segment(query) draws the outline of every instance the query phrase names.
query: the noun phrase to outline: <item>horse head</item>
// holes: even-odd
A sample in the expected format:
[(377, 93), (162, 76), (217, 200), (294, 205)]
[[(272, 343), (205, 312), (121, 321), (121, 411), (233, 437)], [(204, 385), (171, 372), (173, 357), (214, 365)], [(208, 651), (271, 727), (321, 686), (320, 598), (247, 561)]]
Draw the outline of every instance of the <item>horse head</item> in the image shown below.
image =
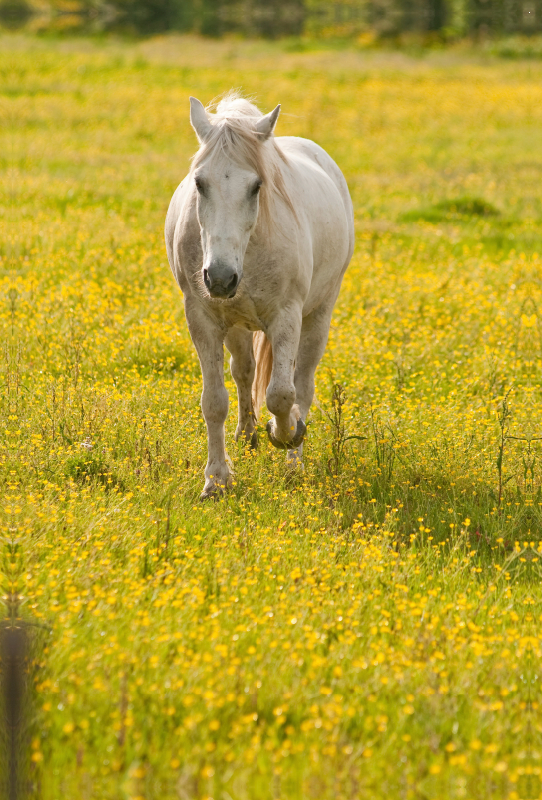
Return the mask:
[(242, 113), (237, 118), (219, 119), (212, 123), (201, 101), (191, 98), (191, 122), (201, 146), (192, 174), (197, 197), (197, 215), (200, 228), (203, 253), (202, 277), (210, 296), (219, 299), (230, 299), (234, 297), (243, 276), (243, 264), (247, 246), (258, 221), (260, 190), (265, 179), (265, 159), (261, 153), (262, 145), (272, 134), (280, 111), (280, 105), (268, 115), (252, 118)]

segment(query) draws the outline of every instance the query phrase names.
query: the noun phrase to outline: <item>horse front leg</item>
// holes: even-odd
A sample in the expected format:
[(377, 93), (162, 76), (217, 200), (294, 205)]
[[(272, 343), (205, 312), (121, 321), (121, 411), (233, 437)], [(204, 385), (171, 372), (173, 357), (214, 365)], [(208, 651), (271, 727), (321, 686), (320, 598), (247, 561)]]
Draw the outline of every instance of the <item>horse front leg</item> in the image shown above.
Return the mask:
[(268, 422), (266, 427), (271, 443), (277, 447), (290, 450), (299, 446), (302, 442), (306, 431), (306, 427), (296, 401), (296, 390), (294, 382), (294, 370), (301, 329), (301, 308), (293, 307), (284, 312), (275, 320), (266, 333), (271, 342), (273, 354), (273, 364), (270, 382), (266, 394), (267, 409), (275, 416)]
[(191, 336), (197, 351), (201, 367), (203, 382), (203, 389), (201, 397), (201, 406), (207, 429), (208, 443), (208, 458), (205, 470), (205, 484), (200, 499), (204, 500), (222, 494), (231, 484), (231, 472), (225, 447), (225, 423), (228, 412), (228, 393), (224, 384), (223, 360), (224, 356), (223, 343), (224, 333), (196, 304), (186, 301), (185, 306), (186, 316)]

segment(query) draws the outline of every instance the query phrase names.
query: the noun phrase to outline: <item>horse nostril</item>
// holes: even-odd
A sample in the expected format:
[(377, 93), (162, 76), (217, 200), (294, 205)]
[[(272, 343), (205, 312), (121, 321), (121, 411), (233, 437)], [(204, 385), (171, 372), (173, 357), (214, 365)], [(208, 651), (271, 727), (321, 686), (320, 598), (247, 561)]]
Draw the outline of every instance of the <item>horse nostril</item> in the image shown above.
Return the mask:
[(234, 296), (239, 282), (238, 275), (230, 270), (225, 270), (219, 266), (211, 264), (209, 268), (202, 269), (202, 275), (205, 286), (212, 297), (217, 298), (230, 298)]

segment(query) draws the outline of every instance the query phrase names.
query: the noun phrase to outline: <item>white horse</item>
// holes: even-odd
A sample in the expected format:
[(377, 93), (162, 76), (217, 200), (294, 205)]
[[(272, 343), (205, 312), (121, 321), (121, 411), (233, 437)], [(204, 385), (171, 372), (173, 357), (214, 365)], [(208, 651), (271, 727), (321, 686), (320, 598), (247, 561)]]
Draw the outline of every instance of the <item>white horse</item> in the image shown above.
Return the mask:
[(332, 311), (354, 247), (353, 208), (344, 176), (329, 155), (313, 141), (295, 137), (273, 137), (281, 105), (265, 116), (252, 103), (232, 93), (219, 103), (213, 115), (198, 100), (191, 98), (190, 120), (200, 144), (189, 173), (177, 189), (170, 203), (165, 226), (166, 248), (171, 269), (182, 291), (188, 327), (200, 360), (203, 380), (202, 409), (208, 432), (208, 456), (202, 500), (221, 493), (230, 485), (232, 472), (225, 447), (225, 422), (228, 411), (228, 395), (224, 382), (224, 342), (231, 355), (231, 372), (238, 390), (238, 423), (235, 438), (243, 437), (256, 447), (256, 420), (264, 398), (273, 417), (266, 426), (272, 444), (287, 450), (289, 462), (300, 465), (306, 418), (314, 396), (314, 374), (327, 342)]

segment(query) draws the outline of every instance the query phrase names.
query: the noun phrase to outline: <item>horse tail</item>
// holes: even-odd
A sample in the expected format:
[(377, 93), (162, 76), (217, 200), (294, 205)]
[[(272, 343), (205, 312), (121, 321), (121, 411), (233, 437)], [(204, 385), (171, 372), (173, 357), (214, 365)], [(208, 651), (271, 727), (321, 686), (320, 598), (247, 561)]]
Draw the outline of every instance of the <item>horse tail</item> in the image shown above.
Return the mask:
[(252, 396), (253, 410), (256, 420), (258, 419), (260, 410), (265, 398), (267, 388), (270, 382), (273, 362), (273, 356), (271, 343), (263, 331), (258, 331), (253, 333), (253, 347), (256, 364), (255, 370), (255, 374), (252, 386)]

